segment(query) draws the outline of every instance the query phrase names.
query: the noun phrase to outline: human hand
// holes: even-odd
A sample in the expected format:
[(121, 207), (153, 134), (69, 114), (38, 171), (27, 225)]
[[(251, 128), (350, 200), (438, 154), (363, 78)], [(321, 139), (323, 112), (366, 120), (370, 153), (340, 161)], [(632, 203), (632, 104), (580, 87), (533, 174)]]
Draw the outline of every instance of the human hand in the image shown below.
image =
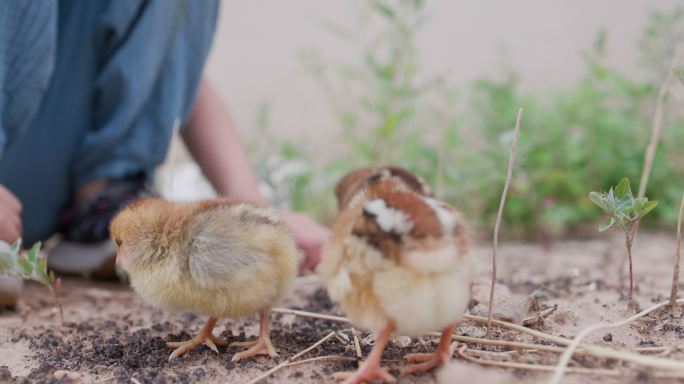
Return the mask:
[(22, 226), (20, 214), (22, 210), (22, 206), (19, 200), (8, 189), (1, 185), (0, 186), (0, 240), (4, 241), (11, 244), (21, 237), (22, 233)]
[(328, 239), (330, 235), (330, 230), (319, 224), (308, 215), (289, 211), (282, 211), (282, 217), (290, 229), (296, 241), (297, 245), (303, 252), (305, 257), (300, 264), (300, 273), (310, 270), (314, 270), (320, 260), (323, 245)]

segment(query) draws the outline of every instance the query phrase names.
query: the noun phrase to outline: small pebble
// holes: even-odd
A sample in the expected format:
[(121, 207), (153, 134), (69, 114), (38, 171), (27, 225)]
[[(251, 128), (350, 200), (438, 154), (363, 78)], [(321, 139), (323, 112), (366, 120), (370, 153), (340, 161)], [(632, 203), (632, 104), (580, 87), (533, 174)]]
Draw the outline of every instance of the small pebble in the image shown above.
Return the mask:
[(5, 381), (9, 381), (12, 377), (11, 371), (7, 367), (3, 366), (4, 367), (0, 367), (0, 380)]
[(200, 367), (201, 368), (197, 368), (192, 372), (192, 376), (196, 379), (200, 379), (204, 377), (206, 373), (204, 369)]
[(609, 333), (603, 336), (603, 340), (607, 342), (612, 342), (613, 338), (612, 334)]

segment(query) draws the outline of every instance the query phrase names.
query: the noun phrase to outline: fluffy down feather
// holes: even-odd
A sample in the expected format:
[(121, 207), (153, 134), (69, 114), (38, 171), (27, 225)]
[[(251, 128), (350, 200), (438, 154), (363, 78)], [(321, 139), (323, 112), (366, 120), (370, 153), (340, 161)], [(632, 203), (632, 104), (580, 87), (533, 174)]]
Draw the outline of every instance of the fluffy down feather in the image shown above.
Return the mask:
[(226, 200), (208, 201), (191, 204), (172, 204), (158, 199), (137, 204), (121, 212), (112, 224), (112, 237), (121, 241), (119, 256), (130, 275), (133, 288), (142, 296), (160, 307), (197, 313), (210, 316), (235, 318), (252, 314), (275, 305), (286, 293), (288, 284), (295, 275), (298, 257), (294, 241), (274, 210)]
[(353, 193), (344, 190), (344, 196), (349, 196), (333, 227), (333, 236), (325, 248), (318, 270), (326, 284), (331, 298), (341, 304), (345, 312), (357, 326), (377, 332), (391, 320), (400, 334), (416, 335), (435, 330), (440, 330), (458, 320), (467, 308), (471, 275), (471, 265), (465, 228), (460, 213), (453, 208), (399, 182), (381, 180), (374, 183), (354, 182), (360, 189)]

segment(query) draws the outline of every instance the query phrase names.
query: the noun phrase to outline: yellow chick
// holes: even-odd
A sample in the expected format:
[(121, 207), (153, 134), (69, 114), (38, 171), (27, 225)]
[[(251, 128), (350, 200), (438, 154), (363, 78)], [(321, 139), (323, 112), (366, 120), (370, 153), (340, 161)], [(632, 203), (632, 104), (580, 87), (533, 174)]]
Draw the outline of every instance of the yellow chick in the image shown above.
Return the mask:
[(383, 351), (392, 332), (413, 337), (431, 331), (442, 330), (442, 337), (435, 353), (425, 354), (410, 354), (405, 357), (411, 364), (404, 367), (402, 374), (429, 370), (448, 361), (451, 355), (450, 346), (454, 325), (466, 310), (470, 298), (471, 266), (466, 228), (461, 214), (452, 207), (431, 197), (430, 188), (420, 179), (406, 170), (396, 167), (360, 169), (350, 173), (339, 182), (335, 190), (340, 212), (334, 224), (332, 238), (324, 249), (321, 263), (318, 269), (332, 299), (338, 302), (355, 325), (375, 333), (376, 342), (366, 361), (355, 373), (338, 373), (335, 378), (351, 384), (377, 380), (392, 383), (396, 380), (380, 364)]
[(267, 353), (270, 357), (277, 356), (269, 337), (269, 310), (285, 295), (289, 283), (297, 273), (298, 253), (293, 239), (284, 223), (274, 209), (258, 207), (251, 204), (227, 199), (206, 200), (194, 203), (172, 203), (156, 198), (147, 198), (136, 202), (120, 212), (111, 223), (110, 234), (117, 247), (117, 262), (128, 272), (132, 286), (142, 297), (159, 307), (181, 311), (190, 311), (210, 318), (198, 335), (189, 341), (167, 344), (174, 350), (169, 359), (173, 359), (203, 343), (218, 353), (216, 345), (226, 345), (225, 341), (213, 336), (212, 331), (219, 317), (237, 318), (259, 312), (260, 316), (260, 332), (257, 340), (230, 344), (248, 349), (233, 356), (233, 361)]

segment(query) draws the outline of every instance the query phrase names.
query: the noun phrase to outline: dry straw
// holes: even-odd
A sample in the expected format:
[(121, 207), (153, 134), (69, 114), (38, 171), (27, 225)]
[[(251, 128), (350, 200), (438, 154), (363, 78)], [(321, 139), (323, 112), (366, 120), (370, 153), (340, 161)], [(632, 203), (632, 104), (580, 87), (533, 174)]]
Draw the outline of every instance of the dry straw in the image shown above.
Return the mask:
[[(551, 379), (548, 384), (557, 384), (559, 383), (575, 350), (583, 339), (593, 332), (598, 330), (623, 326), (669, 304), (669, 301), (664, 301), (628, 318), (617, 322), (606, 324), (597, 324), (587, 327), (578, 334), (567, 347), (565, 351), (561, 356), (558, 364)], [(684, 375), (684, 362), (670, 359), (666, 359), (647, 356), (635, 355), (634, 357), (626, 360), (641, 365), (653, 368), (673, 370), (677, 373)], [(684, 302), (683, 298), (677, 302)]]
[[(309, 347), (290, 357), (281, 363), (272, 368), (261, 375), (249, 381), (248, 384), (254, 384), (268, 377), (272, 374), (281, 369), (285, 367), (300, 364), (306, 362), (322, 360), (320, 356), (319, 358), (308, 359), (304, 361), (295, 362), (298, 358), (318, 347), (324, 343), (331, 338), (335, 336), (336, 332), (333, 331), (328, 334)], [(338, 356), (325, 356), (322, 358), (330, 358), (334, 357), (344, 359), (344, 357)]]
[[(580, 344), (582, 339), (588, 334), (598, 329), (621, 326), (650, 313), (669, 304), (669, 301), (665, 301), (625, 320), (616, 323), (596, 325), (582, 331), (574, 340), (552, 335), (516, 324), (498, 320), (491, 320), (491, 325), (534, 337), (545, 342), (550, 342), (560, 346), (555, 346), (503, 340), (496, 340), (458, 335), (453, 336), (454, 340), (467, 345), (491, 345), (529, 352), (552, 353), (562, 353), (559, 365), (555, 367), (536, 364), (525, 364), (513, 362), (504, 362), (479, 358), (466, 354), (468, 360), (479, 364), (490, 365), (512, 368), (548, 371), (555, 369), (565, 372), (574, 373), (591, 373), (607, 375), (617, 375), (617, 373), (605, 370), (596, 370), (592, 368), (572, 367), (568, 368), (567, 364), (573, 355), (585, 355), (631, 363), (645, 368), (656, 369), (667, 372), (657, 372), (658, 377), (677, 378), (684, 377), (684, 362), (663, 357), (681, 346), (676, 345), (652, 348), (639, 348), (635, 351), (652, 352), (662, 352), (661, 356), (643, 355), (633, 352), (586, 344)], [(311, 318), (328, 320), (346, 324), (350, 322), (348, 318), (305, 311), (280, 308), (275, 308), (272, 312)], [(490, 322), (488, 318), (465, 314), (464, 320), (483, 325)], [(426, 334), (430, 336), (439, 337), (440, 333), (435, 332)], [(279, 369), (288, 365), (284, 363)], [(677, 301), (684, 302), (684, 298)], [(458, 354), (463, 355), (466, 350)]]
[(493, 309), (497, 271), (497, 262), (498, 240), (500, 225), (506, 200), (512, 177), (512, 172), (514, 163), (517, 144), (519, 135), (521, 118), (522, 118), (523, 108), (519, 108), (517, 112), (513, 141), (509, 158), (507, 175), (497, 215), (493, 237), (492, 267), (491, 280), (490, 296), (489, 300), (487, 329), (486, 330), (486, 338), (489, 338)]
[(673, 279), (671, 291), (670, 302), (672, 313), (675, 314), (677, 307), (677, 301), (679, 281), (680, 265), (680, 258), (681, 236), (682, 217), (684, 212), (684, 194), (681, 203), (679, 212), (677, 230), (675, 250), (675, 259), (674, 266)]

